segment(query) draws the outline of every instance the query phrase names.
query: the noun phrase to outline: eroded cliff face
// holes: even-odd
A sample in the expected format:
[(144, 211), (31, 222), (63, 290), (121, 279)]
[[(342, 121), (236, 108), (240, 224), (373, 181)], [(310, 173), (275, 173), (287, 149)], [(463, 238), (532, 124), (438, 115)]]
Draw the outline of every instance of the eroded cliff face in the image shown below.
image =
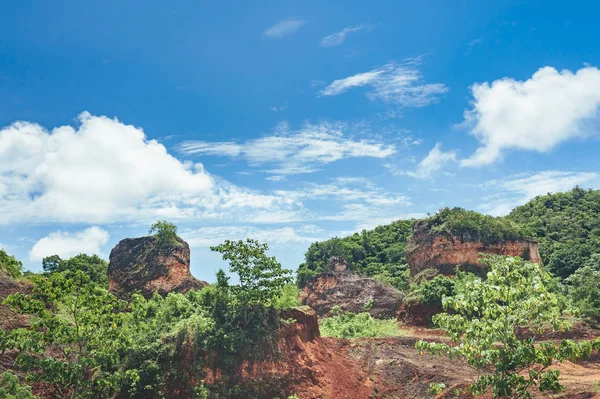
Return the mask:
[(485, 243), (475, 240), (471, 240), (467, 237), (456, 237), (446, 233), (432, 233), (425, 222), (416, 222), (413, 234), (407, 245), (406, 258), (413, 276), (426, 269), (435, 268), (442, 274), (453, 274), (457, 265), (464, 269), (475, 271), (482, 264), (478, 261), (482, 253), (509, 256), (517, 256), (535, 263), (542, 263), (537, 241), (529, 239), (509, 240), (492, 243)]
[(164, 296), (170, 292), (179, 292), (183, 293), (193, 289), (200, 289), (209, 284), (193, 277), (189, 271), (190, 259), (190, 252), (189, 245), (179, 237), (176, 242), (166, 246), (160, 246), (155, 237), (149, 236), (138, 238), (128, 238), (121, 241), (112, 249), (109, 257), (110, 261), (108, 269), (109, 291), (119, 297), (126, 297), (139, 290), (142, 295), (150, 297), (155, 291)]
[(348, 270), (324, 273), (306, 283), (300, 294), (302, 303), (313, 308), (319, 316), (327, 316), (334, 306), (339, 306), (342, 310), (357, 313), (365, 311), (365, 304), (372, 302), (368, 313), (377, 318), (392, 318), (396, 316), (396, 312), (405, 295), (391, 287), (371, 278), (361, 276)]

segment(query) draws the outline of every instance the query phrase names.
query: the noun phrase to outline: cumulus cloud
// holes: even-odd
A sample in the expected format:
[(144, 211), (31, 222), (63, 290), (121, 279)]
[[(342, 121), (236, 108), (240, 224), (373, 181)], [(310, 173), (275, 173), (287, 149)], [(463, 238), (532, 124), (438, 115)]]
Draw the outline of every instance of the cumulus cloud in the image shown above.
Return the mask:
[(508, 213), (515, 207), (523, 204), (536, 196), (551, 193), (562, 192), (570, 190), (578, 185), (585, 187), (594, 188), (600, 187), (600, 173), (594, 172), (570, 172), (551, 170), (527, 176), (521, 176), (501, 181), (489, 181), (485, 185), (498, 190), (498, 193), (489, 197), (489, 201), (481, 205), (480, 209), (495, 216), (504, 215)]
[(369, 31), (373, 29), (373, 25), (368, 25), (362, 24), (358, 25), (346, 27), (340, 31), (325, 37), (321, 40), (320, 45), (323, 47), (332, 47), (340, 45), (344, 42), (346, 38), (349, 34), (356, 33), (362, 31)]
[(547, 152), (566, 140), (587, 135), (597, 126), (598, 114), (600, 107), (600, 71), (595, 67), (588, 66), (573, 73), (567, 70), (558, 71), (550, 66), (539, 69), (529, 80), (521, 81), (510, 78), (504, 78), (488, 83), (475, 84), (470, 88), (473, 96), (472, 108), (464, 112), (464, 126), (469, 126), (473, 135), (481, 142), (481, 147), (469, 158), (462, 161), (463, 166), (474, 166), (490, 164), (498, 160), (507, 149), (518, 149), (541, 152)]
[[(145, 220), (159, 217), (176, 219), (181, 218), (209, 219), (247, 217), (253, 210), (292, 211), (296, 205), (287, 199), (258, 193), (212, 177), (199, 163), (183, 163), (169, 154), (163, 145), (154, 140), (148, 140), (141, 128), (125, 124), (115, 119), (82, 113), (79, 127), (64, 126), (48, 131), (39, 125), (27, 122), (16, 122), (0, 131), (0, 225), (16, 221), (101, 223), (119, 221)], [(220, 152), (232, 151), (230, 147), (221, 147)]]
[(306, 24), (305, 20), (290, 18), (281, 21), (270, 27), (264, 31), (263, 36), (269, 38), (279, 38), (290, 35), (297, 32), (302, 26)]
[(299, 130), (293, 131), (287, 123), (282, 123), (275, 130), (274, 134), (242, 143), (214, 143), (202, 141), (190, 141), (184, 142), (178, 147), (181, 152), (188, 155), (217, 155), (244, 158), (251, 166), (258, 166), (267, 165), (267, 172), (278, 175), (288, 175), (314, 172), (326, 164), (347, 158), (364, 157), (385, 158), (390, 156), (396, 152), (395, 146), (367, 139), (353, 139), (346, 133), (352, 129), (345, 123), (335, 123), (307, 124)]
[(370, 90), (366, 95), (372, 100), (378, 100), (404, 107), (423, 107), (438, 101), (440, 96), (449, 90), (446, 85), (439, 83), (428, 84), (422, 82), (423, 77), (417, 66), (421, 64), (421, 57), (406, 60), (402, 63), (390, 63), (370, 71), (360, 73), (341, 79), (335, 80), (320, 91), (320, 96), (333, 96), (341, 94), (353, 88), (365, 86), (369, 86)]
[(437, 143), (424, 159), (420, 162), (416, 170), (412, 172), (407, 172), (407, 175), (417, 178), (430, 178), (439, 170), (444, 167), (447, 163), (456, 161), (457, 154), (456, 151), (451, 151), (445, 152), (441, 150), (441, 144)]
[(72, 233), (58, 231), (52, 233), (36, 242), (30, 252), (29, 257), (31, 261), (39, 261), (48, 256), (54, 255), (58, 255), (62, 258), (69, 258), (81, 253), (98, 254), (100, 250), (108, 241), (109, 237), (109, 233), (97, 226), (94, 226), (84, 230)]

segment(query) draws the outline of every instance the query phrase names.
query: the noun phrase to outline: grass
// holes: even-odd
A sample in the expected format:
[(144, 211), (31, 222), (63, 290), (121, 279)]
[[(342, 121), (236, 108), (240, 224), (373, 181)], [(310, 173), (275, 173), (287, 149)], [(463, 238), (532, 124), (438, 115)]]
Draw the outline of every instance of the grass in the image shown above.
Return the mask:
[(320, 331), (322, 336), (338, 338), (367, 338), (388, 337), (404, 335), (402, 330), (399, 329), (398, 322), (394, 319), (387, 319), (383, 320), (373, 318), (368, 312), (356, 313), (342, 313), (339, 309), (333, 309), (334, 316), (322, 319), (320, 323)]

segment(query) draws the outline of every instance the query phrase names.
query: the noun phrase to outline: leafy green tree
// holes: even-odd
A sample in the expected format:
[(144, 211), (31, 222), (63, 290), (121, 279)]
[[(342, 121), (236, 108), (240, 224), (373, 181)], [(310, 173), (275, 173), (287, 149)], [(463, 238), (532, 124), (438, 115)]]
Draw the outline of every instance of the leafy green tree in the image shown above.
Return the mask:
[[(559, 382), (559, 371), (548, 369), (556, 362), (590, 355), (592, 348), (591, 342), (575, 343), (567, 339), (559, 343), (545, 342), (536, 342), (535, 335), (545, 328), (558, 329), (567, 328), (561, 317), (561, 299), (547, 287), (553, 284), (551, 275), (539, 265), (515, 258), (492, 256), (483, 259), (489, 268), (486, 280), (460, 271), (455, 280), (455, 295), (443, 299), (443, 305), (448, 312), (434, 316), (434, 322), (447, 331), (452, 343), (433, 343), (420, 341), (415, 345), (419, 351), (463, 359), (472, 367), (478, 370), (480, 377), (470, 388), (473, 393), (480, 394), (491, 390), (495, 398), (530, 398), (529, 389), (537, 385), (540, 391), (560, 392), (562, 388)], [(527, 326), (533, 335), (523, 339), (517, 332)]]
[(570, 276), (564, 280), (568, 300), (572, 310), (575, 315), (593, 319), (600, 322), (600, 254), (596, 254), (596, 256), (592, 257), (585, 265), (577, 270)]
[[(117, 368), (120, 360), (119, 353), (131, 343), (130, 322), (132, 315), (124, 311), (127, 307), (126, 303), (117, 299), (105, 289), (91, 282), (90, 277), (80, 270), (71, 273), (63, 272), (53, 273), (48, 277), (38, 276), (33, 279), (33, 290), (31, 295), (19, 294), (10, 295), (4, 302), (21, 313), (31, 315), (31, 328), (11, 330), (5, 334), (1, 343), (2, 349), (14, 349), (18, 350), (17, 365), (27, 372), (32, 380), (52, 384), (61, 397), (82, 398), (96, 398), (107, 397), (116, 388), (118, 381)], [(58, 351), (58, 355), (46, 356), (48, 350)]]
[(73, 275), (78, 271), (82, 271), (90, 278), (91, 282), (98, 284), (106, 288), (108, 287), (108, 279), (107, 275), (108, 263), (96, 255), (79, 254), (67, 260), (61, 259), (58, 255), (54, 255), (47, 257), (42, 260), (42, 266), (44, 271), (47, 275), (55, 273), (68, 273), (69, 275)]
[(170, 222), (164, 220), (160, 220), (151, 225), (149, 230), (149, 234), (157, 238), (157, 240), (160, 246), (166, 246), (171, 245), (176, 243), (178, 238), (177, 232), (178, 230), (176, 225)]
[(13, 278), (17, 278), (21, 276), (23, 267), (22, 262), (18, 261), (14, 256), (8, 255), (4, 249), (0, 249), (0, 269), (4, 270), (9, 276)]
[(268, 249), (268, 245), (252, 239), (233, 241), (227, 240), (220, 245), (211, 247), (211, 250), (221, 253), (223, 259), (229, 262), (231, 272), (237, 274), (239, 279), (239, 285), (231, 287), (233, 294), (239, 299), (248, 303), (258, 303), (270, 306), (281, 292), (285, 285), (291, 282), (291, 271), (283, 268), (274, 256), (270, 257), (265, 253)]
[(32, 394), (30, 387), (26, 385), (22, 385), (19, 380), (18, 376), (8, 371), (4, 371), (0, 376), (0, 398), (9, 399), (39, 399), (39, 397)]

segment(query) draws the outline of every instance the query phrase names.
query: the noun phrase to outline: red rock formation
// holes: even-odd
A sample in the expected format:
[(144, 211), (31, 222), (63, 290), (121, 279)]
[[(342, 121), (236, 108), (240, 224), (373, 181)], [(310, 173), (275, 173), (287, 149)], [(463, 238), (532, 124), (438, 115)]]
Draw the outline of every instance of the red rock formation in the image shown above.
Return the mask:
[(109, 291), (120, 297), (126, 297), (139, 290), (142, 295), (149, 297), (155, 292), (164, 295), (170, 292), (186, 292), (193, 289), (200, 289), (209, 284), (193, 277), (189, 271), (190, 259), (190, 252), (189, 245), (179, 238), (174, 243), (161, 247), (154, 236), (136, 238), (128, 238), (121, 241), (112, 250), (109, 257), (110, 261), (108, 268)]
[(327, 315), (334, 306), (339, 306), (342, 310), (357, 313), (365, 311), (364, 304), (371, 303), (369, 311), (374, 318), (392, 318), (396, 316), (396, 312), (403, 300), (404, 295), (392, 287), (371, 278), (361, 276), (348, 270), (339, 272), (328, 272), (308, 281), (302, 289), (300, 296), (303, 304), (312, 307), (319, 316)]
[(482, 253), (510, 256), (517, 256), (535, 263), (542, 263), (537, 241), (529, 239), (510, 240), (493, 243), (484, 243), (478, 241), (455, 237), (447, 233), (433, 233), (428, 231), (426, 223), (415, 223), (413, 235), (407, 245), (406, 259), (410, 267), (412, 277), (425, 269), (432, 268), (436, 269), (442, 274), (453, 274), (457, 265), (467, 268), (481, 266), (479, 259)]

